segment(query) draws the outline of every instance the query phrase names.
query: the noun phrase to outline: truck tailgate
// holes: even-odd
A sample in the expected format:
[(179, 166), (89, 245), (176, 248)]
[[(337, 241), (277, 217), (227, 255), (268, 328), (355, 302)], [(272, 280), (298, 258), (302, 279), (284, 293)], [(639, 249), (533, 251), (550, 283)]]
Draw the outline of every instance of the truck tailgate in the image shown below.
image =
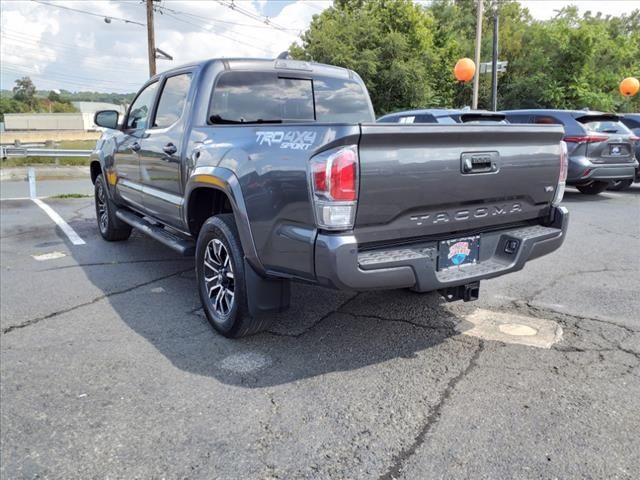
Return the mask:
[(545, 215), (553, 198), (558, 181), (563, 130), (561, 126), (533, 125), (458, 125), (362, 124), (359, 145), (360, 169), (359, 199), (354, 230), (360, 242), (374, 242), (457, 232), (484, 228), (533, 219)]

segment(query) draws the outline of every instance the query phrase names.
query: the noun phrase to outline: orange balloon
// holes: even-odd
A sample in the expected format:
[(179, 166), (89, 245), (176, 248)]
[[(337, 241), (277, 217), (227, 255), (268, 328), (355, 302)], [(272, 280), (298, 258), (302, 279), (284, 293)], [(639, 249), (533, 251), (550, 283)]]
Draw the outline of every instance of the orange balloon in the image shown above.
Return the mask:
[(475, 63), (471, 59), (467, 58), (462, 58), (457, 62), (455, 66), (454, 71), (455, 76), (458, 81), (467, 82), (473, 79), (476, 69)]
[(640, 81), (636, 78), (632, 77), (628, 77), (623, 80), (620, 84), (619, 89), (622, 95), (628, 97), (633, 96), (639, 92), (640, 88)]

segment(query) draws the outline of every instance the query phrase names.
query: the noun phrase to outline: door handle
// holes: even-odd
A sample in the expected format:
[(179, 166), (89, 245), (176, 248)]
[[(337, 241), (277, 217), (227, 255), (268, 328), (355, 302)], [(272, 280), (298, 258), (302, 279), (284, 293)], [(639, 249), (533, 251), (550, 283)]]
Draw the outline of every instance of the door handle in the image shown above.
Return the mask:
[(177, 152), (177, 148), (173, 143), (169, 143), (163, 147), (163, 150), (166, 154), (171, 155), (175, 154)]
[(476, 153), (462, 153), (461, 158), (461, 170), (463, 174), (488, 173), (493, 173), (498, 171), (498, 163), (497, 165), (498, 156), (497, 152), (480, 152)]
[(131, 148), (132, 150), (137, 152), (138, 151), (141, 149), (141, 145), (137, 142), (133, 142), (135, 143), (132, 143)]

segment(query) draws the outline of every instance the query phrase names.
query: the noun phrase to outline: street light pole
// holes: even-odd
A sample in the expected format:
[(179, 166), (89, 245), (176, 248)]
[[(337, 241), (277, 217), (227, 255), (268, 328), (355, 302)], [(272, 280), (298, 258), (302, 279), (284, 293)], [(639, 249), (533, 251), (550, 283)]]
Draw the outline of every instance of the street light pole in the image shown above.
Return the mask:
[(148, 39), (148, 49), (149, 71), (150, 77), (153, 77), (156, 73), (155, 43), (154, 24), (154, 17), (153, 4), (154, 0), (146, 0), (147, 27)]
[(497, 93), (498, 71), (498, 42), (499, 22), (499, 18), (497, 8), (494, 12), (493, 23), (493, 31), (492, 66), (492, 95), (491, 97), (492, 111), (497, 111)]
[(474, 78), (472, 108), (477, 110), (478, 104), (479, 83), (480, 67), (479, 69), (480, 61), (481, 40), (482, 28), (482, 0), (477, 0), (477, 9), (475, 49), (475, 60), (476, 70)]

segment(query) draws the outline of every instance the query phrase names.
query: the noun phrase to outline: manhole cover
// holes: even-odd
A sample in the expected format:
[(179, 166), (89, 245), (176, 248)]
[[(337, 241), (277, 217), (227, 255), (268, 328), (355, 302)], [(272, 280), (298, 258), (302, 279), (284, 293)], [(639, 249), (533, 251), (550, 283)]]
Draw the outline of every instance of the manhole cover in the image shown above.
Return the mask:
[(526, 325), (510, 323), (511, 324), (502, 324), (498, 327), (501, 332), (513, 336), (535, 336), (538, 332), (536, 329)]

